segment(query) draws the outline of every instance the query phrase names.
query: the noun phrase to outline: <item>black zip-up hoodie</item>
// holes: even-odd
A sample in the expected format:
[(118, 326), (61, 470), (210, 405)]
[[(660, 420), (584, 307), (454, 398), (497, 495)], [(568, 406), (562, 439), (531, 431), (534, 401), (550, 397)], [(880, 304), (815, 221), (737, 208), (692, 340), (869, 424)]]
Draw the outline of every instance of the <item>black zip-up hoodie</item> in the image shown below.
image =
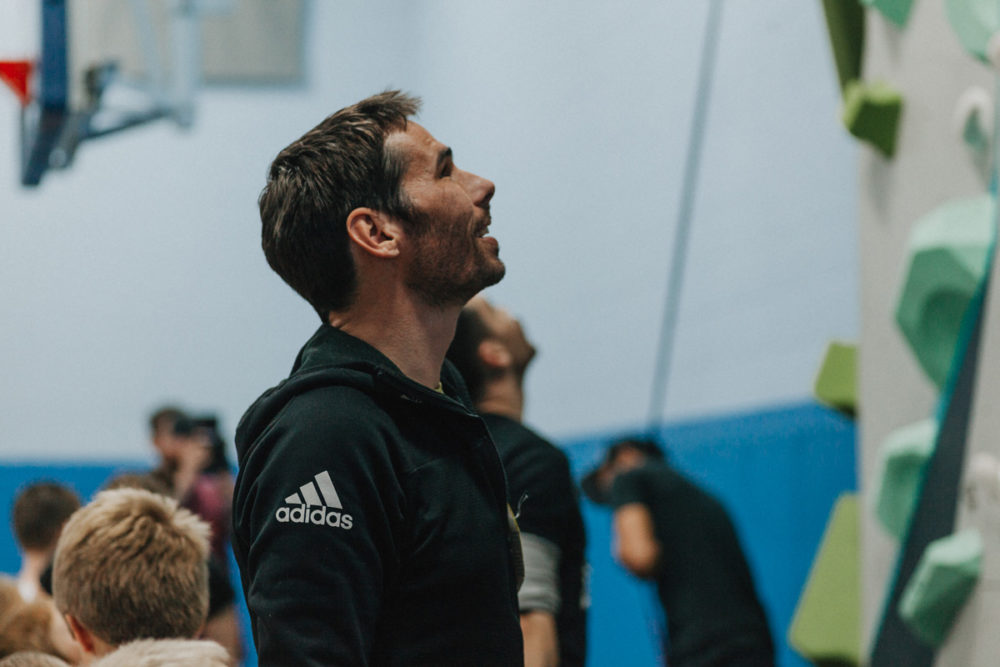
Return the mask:
[(369, 344), (324, 324), (302, 348), (289, 378), (260, 397), (245, 414), (235, 434), (240, 468), (233, 499), (234, 550), (240, 569), (261, 665), (521, 665), (523, 652), (517, 605), (517, 538), (510, 533), (504, 475), (496, 450), (482, 420), (471, 411), (468, 395), (456, 371), (447, 362), (442, 373), (443, 395), (406, 378), (388, 359)]

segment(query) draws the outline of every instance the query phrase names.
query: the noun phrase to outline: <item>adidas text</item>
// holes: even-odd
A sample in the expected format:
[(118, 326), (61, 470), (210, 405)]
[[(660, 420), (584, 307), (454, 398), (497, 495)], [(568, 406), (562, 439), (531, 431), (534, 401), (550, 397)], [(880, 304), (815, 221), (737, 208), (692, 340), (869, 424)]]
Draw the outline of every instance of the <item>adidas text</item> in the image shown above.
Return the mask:
[(335, 510), (329, 510), (321, 506), (317, 507), (301, 506), (293, 507), (279, 507), (276, 512), (276, 518), (279, 522), (304, 523), (309, 523), (317, 525), (322, 525), (349, 530), (353, 527), (353, 518), (350, 514), (346, 514)]
[(322, 525), (349, 530), (353, 527), (353, 517), (341, 511), (343, 507), (328, 471), (325, 470), (315, 475), (313, 479), (300, 486), (298, 491), (285, 498), (287, 505), (276, 509), (276, 519), (283, 523), (289, 522), (302, 524), (309, 523), (316, 525)]

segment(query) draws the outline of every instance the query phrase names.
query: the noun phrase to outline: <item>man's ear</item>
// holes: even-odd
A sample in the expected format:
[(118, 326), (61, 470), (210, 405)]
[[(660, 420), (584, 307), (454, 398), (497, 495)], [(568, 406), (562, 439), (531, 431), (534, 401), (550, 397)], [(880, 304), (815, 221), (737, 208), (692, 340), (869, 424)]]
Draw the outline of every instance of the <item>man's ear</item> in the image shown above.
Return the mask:
[(399, 252), (399, 240), (402, 230), (402, 223), (394, 217), (379, 211), (365, 207), (360, 207), (351, 211), (346, 222), (348, 235), (351, 241), (362, 250), (376, 257), (389, 258), (397, 256)]
[(86, 627), (82, 624), (73, 616), (67, 613), (64, 616), (74, 637), (86, 653), (90, 654), (94, 654), (96, 649), (94, 637)]
[(494, 369), (503, 369), (508, 367), (512, 363), (513, 358), (506, 346), (495, 340), (487, 339), (480, 342), (477, 353), (481, 361), (487, 366)]

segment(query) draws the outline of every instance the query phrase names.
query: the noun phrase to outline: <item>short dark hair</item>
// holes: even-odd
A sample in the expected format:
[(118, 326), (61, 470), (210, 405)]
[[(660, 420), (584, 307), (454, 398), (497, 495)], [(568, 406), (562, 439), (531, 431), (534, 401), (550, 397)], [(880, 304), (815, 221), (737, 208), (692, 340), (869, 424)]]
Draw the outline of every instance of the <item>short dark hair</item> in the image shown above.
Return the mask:
[(666, 457), (662, 446), (654, 438), (640, 437), (628, 437), (617, 441), (609, 447), (605, 460), (610, 463), (624, 450), (630, 448), (638, 451), (647, 457), (658, 460), (665, 460)]
[(174, 406), (163, 406), (154, 411), (149, 418), (149, 423), (152, 435), (154, 435), (162, 428), (166, 426), (171, 426), (178, 421), (187, 418), (186, 413), (178, 407)]
[(143, 472), (125, 472), (115, 475), (105, 482), (102, 490), (111, 490), (123, 488), (138, 488), (169, 497), (173, 495), (172, 485), (167, 480), (160, 470)]
[(368, 207), (410, 221), (413, 211), (399, 184), (407, 167), (403, 157), (385, 147), (386, 137), (394, 131), (405, 130), (408, 116), (417, 114), (421, 100), (398, 91), (386, 91), (338, 111), (280, 152), (270, 166), (266, 184), (258, 200), (262, 225), (262, 246), (269, 265), (285, 282), (310, 303), (324, 322), (330, 311), (341, 310), (353, 304), (357, 283), (346, 230), (347, 215), (357, 207)]
[(30, 485), (20, 492), (15, 500), (12, 511), (12, 522), (16, 538), (23, 549), (44, 550), (54, 548), (63, 525), (80, 506), (80, 500), (75, 492), (62, 484), (51, 482), (37, 482)]
[(618, 455), (625, 449), (635, 449), (651, 459), (665, 461), (667, 457), (663, 447), (655, 438), (639, 436), (620, 438), (608, 447), (600, 463), (585, 474), (580, 483), (581, 490), (592, 501), (598, 504), (607, 505), (611, 501), (609, 489), (603, 488), (599, 481), (603, 471), (613, 464)]
[(468, 306), (461, 310), (457, 323), (455, 335), (447, 352), (447, 357), (455, 366), (464, 379), (473, 402), (478, 403), (483, 397), (488, 376), (488, 370), (484, 365), (479, 355), (478, 351), (480, 344), (490, 336), (490, 332), (478, 312)]

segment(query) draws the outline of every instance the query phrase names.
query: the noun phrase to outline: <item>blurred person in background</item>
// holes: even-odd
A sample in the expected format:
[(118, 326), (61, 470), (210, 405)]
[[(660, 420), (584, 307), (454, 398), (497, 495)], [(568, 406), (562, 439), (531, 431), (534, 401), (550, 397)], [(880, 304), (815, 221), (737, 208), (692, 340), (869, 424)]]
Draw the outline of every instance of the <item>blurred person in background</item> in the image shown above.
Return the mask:
[(46, 588), (42, 584), (42, 578), (51, 564), (57, 541), (64, 524), (80, 506), (80, 499), (73, 490), (61, 484), (53, 482), (36, 482), (24, 488), (15, 498), (12, 511), (12, 529), (22, 556), (21, 568), (17, 576), (17, 586), (21, 596), (27, 602), (33, 601), (40, 593), (44, 594)]
[(774, 667), (774, 648), (766, 615), (757, 595), (750, 569), (730, 517), (720, 502), (672, 467), (658, 444), (652, 440), (637, 438), (618, 441), (609, 448), (603, 462), (583, 479), (583, 490), (592, 501), (613, 507), (613, 528), (616, 559), (634, 576), (654, 582), (668, 623), (664, 651), (670, 667)]
[(525, 372), (535, 356), (535, 349), (525, 335), (519, 322), (503, 309), (497, 308), (478, 295), (462, 310), (447, 357), (462, 374), (472, 399), (490, 431), (506, 473), (509, 497), (515, 505), (520, 532), (526, 577), (518, 594), (526, 666), (584, 666), (586, 647), (586, 608), (589, 603), (586, 588), (585, 535), (578, 497), (565, 453), (522, 424)]
[(32, 651), (59, 657), (75, 665), (82, 659), (82, 650), (73, 637), (66, 623), (51, 600), (46, 596), (40, 595), (30, 602), (23, 599), (18, 591), (16, 583), (12, 579), (0, 578), (0, 657), (10, 656), (19, 652)]
[(55, 656), (37, 651), (20, 651), (0, 660), (0, 667), (69, 667), (69, 663)]
[(151, 442), (159, 457), (159, 461), (152, 471), (170, 490), (172, 496), (181, 501), (188, 495), (208, 463), (210, 457), (209, 444), (201, 434), (194, 434), (191, 420), (187, 413), (175, 406), (165, 406), (156, 410), (149, 418)]
[(184, 506), (197, 514), (212, 527), (211, 550), (219, 565), (228, 571), (227, 547), (229, 543), (234, 482), (226, 452), (226, 445), (219, 432), (215, 416), (191, 416), (175, 407), (165, 407), (157, 410), (150, 418), (152, 444), (160, 456), (160, 462), (151, 475), (160, 479), (171, 491), (172, 496)]
[(53, 571), (53, 589), (56, 605), (64, 615), (85, 656), (85, 662), (109, 654), (122, 645), (138, 639), (189, 639), (198, 636), (206, 620), (209, 605), (208, 566), (208, 525), (173, 499), (143, 490), (125, 488), (101, 492), (89, 503), (74, 514), (64, 528), (56, 549)]
[(111, 490), (123, 488), (138, 488), (169, 497), (173, 497), (171, 489), (159, 476), (155, 475), (151, 472), (123, 472), (115, 475), (107, 480), (103, 485), (101, 490)]
[[(210, 554), (208, 561), (209, 569), (209, 609), (202, 637), (215, 641), (227, 649), (232, 664), (239, 664), (243, 657), (244, 651), (242, 636), (236, 602), (235, 590), (230, 581), (228, 569), (224, 566), (227, 560), (221, 560), (214, 554)], [(104, 490), (110, 490), (124, 488), (138, 488), (172, 498), (172, 491), (163, 477), (154, 472), (127, 472), (116, 475), (105, 483)], [(215, 544), (215, 526), (212, 526), (212, 539), (211, 544)]]

